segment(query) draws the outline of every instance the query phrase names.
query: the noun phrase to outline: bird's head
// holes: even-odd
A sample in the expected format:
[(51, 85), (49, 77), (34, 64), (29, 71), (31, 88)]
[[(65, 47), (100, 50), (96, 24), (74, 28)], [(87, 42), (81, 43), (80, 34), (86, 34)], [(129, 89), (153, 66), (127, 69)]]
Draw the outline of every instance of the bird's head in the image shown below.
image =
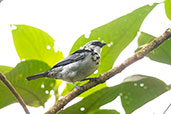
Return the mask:
[(101, 48), (105, 45), (107, 44), (99, 41), (95, 40), (93, 41), (91, 41), (84, 45), (83, 49), (86, 49), (94, 51), (100, 54), (101, 50)]

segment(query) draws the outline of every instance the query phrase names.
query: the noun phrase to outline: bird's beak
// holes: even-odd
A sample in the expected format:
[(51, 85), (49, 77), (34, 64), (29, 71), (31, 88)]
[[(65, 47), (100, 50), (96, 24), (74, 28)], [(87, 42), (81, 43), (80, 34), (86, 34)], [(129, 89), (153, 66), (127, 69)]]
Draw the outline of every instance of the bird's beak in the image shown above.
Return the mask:
[(106, 45), (106, 43), (102, 43), (101, 46), (102, 47)]

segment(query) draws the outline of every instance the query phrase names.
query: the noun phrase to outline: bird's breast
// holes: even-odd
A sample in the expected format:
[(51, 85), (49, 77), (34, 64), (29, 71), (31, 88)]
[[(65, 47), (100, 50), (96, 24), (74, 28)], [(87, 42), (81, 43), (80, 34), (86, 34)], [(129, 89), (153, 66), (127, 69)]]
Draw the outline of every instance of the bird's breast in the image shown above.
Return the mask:
[(98, 54), (95, 54), (93, 55), (88, 56), (80, 63), (79, 67), (80, 71), (79, 69), (80, 73), (81, 76), (82, 74), (84, 78), (85, 78), (95, 72), (99, 66), (100, 62), (100, 56)]

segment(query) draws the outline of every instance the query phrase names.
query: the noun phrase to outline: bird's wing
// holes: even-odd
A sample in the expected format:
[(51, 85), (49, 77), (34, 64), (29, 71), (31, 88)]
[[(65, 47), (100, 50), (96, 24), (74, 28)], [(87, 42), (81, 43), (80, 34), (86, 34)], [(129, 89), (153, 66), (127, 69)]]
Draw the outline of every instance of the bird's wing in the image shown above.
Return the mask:
[(71, 63), (81, 60), (83, 60), (86, 56), (85, 52), (86, 54), (86, 52), (90, 52), (92, 51), (81, 49), (79, 50), (78, 50), (73, 53), (69, 56), (59, 62), (55, 65), (54, 65), (52, 69), (57, 67), (64, 66)]

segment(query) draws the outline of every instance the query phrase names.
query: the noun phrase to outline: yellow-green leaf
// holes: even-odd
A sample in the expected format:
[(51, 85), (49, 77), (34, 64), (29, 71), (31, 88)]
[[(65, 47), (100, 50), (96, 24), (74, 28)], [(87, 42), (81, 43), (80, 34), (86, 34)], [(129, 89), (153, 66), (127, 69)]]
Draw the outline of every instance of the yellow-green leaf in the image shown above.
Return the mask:
[(0, 72), (4, 74), (4, 73), (9, 71), (13, 68), (9, 66), (0, 65)]
[(171, 0), (165, 0), (165, 8), (166, 16), (169, 17), (167, 18), (171, 20)]
[(45, 32), (37, 28), (26, 25), (13, 25), (16, 26), (16, 29), (12, 30), (13, 39), (16, 50), (21, 60), (28, 60), (32, 59), (44, 61), (45, 62), (52, 67), (54, 65), (60, 60), (63, 59), (63, 55), (61, 51), (58, 50), (56, 53), (53, 47), (54, 47), (54, 39), (49, 35)]

